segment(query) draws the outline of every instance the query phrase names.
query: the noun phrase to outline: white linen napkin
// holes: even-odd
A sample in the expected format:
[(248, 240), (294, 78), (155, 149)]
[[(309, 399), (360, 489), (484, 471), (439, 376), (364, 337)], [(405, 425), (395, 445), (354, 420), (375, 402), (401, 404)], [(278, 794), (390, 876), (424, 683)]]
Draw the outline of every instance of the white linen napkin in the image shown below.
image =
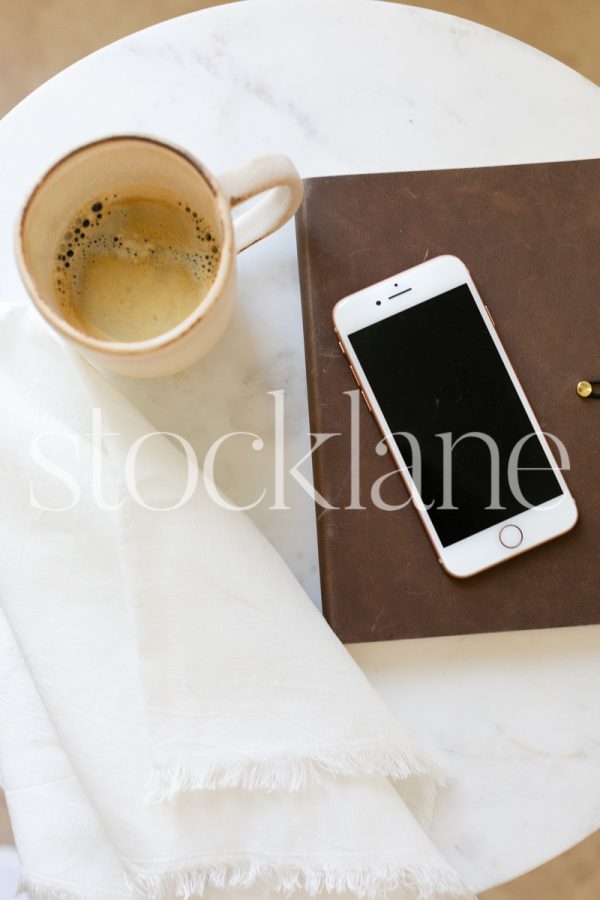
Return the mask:
[[(2, 662), (0, 709), (0, 766), (29, 893), (35, 898), (190, 897), (203, 894), (269, 896), (276, 891), (312, 895), (326, 890), (361, 896), (467, 897), (467, 892), (416, 822), (431, 815), (435, 786), (431, 765), (410, 741), (307, 598), (279, 556), (244, 515), (225, 510), (210, 497), (202, 477), (170, 438), (156, 434), (147, 421), (97, 373), (49, 333), (28, 309), (6, 306), (0, 313), (0, 395), (4, 425), (0, 451), (0, 583)], [(140, 440), (136, 469), (137, 500), (131, 497), (126, 479), (128, 452)], [(198, 481), (188, 501), (168, 512), (146, 508), (175, 506), (191, 472)], [(97, 442), (90, 434), (95, 409), (109, 435)]]

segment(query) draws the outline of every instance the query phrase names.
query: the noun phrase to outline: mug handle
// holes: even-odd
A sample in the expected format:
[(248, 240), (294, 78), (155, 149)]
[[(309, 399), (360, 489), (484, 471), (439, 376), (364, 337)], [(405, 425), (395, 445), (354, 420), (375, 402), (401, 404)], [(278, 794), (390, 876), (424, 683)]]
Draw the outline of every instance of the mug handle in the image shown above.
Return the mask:
[(260, 200), (249, 209), (234, 219), (235, 242), (236, 252), (240, 252), (282, 227), (296, 212), (300, 205), (303, 195), (303, 185), (301, 177), (290, 159), (284, 155), (274, 154), (256, 158), (219, 176), (218, 181), (232, 208), (249, 199), (266, 191), (270, 191), (269, 195)]

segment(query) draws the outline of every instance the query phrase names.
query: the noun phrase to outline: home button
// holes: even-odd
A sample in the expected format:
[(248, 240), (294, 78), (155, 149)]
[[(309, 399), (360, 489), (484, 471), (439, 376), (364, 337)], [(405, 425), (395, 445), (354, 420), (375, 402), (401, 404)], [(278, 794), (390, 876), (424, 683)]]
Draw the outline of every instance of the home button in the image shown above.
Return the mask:
[(506, 547), (510, 549), (514, 549), (520, 545), (523, 539), (523, 534), (520, 528), (511, 524), (512, 525), (507, 525), (502, 528), (499, 535), (501, 543)]

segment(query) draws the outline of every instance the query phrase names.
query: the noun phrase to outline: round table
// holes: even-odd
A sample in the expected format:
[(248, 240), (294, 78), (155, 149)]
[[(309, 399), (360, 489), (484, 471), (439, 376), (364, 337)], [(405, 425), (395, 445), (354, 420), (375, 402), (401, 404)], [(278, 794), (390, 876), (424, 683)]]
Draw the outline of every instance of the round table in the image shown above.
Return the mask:
[[(73, 146), (109, 133), (140, 132), (155, 134), (191, 149), (217, 173), (258, 154), (279, 151), (291, 156), (304, 176), (375, 171), (485, 165), (591, 157), (600, 155), (600, 90), (575, 72), (530, 47), (473, 23), (426, 10), (365, 0), (252, 0), (185, 16), (131, 36), (76, 64), (37, 90), (0, 122), (1, 299), (25, 297), (12, 256), (11, 235), (25, 192), (49, 164)], [(541, 632), (485, 635), (352, 646), (351, 653), (400, 718), (445, 769), (450, 783), (440, 802), (433, 835), (441, 850), (477, 891), (507, 880), (559, 853), (600, 826), (600, 796), (597, 790), (600, 761), (600, 626)], [(312, 500), (290, 477), (286, 484), (288, 511), (271, 511), (275, 391), (286, 390), (285, 448), (289, 467), (309, 452), (301, 315), (293, 223), (241, 256), (239, 262), (239, 308), (227, 336), (207, 358), (182, 375), (153, 382), (119, 381), (120, 386), (159, 429), (177, 432), (190, 439), (201, 461), (211, 443), (226, 432), (256, 432), (266, 444), (255, 451), (249, 438), (233, 437), (222, 447), (216, 473), (221, 487), (241, 505), (251, 503), (267, 486), (269, 497), (250, 512), (318, 604), (318, 569)], [(300, 469), (310, 478), (309, 460)]]

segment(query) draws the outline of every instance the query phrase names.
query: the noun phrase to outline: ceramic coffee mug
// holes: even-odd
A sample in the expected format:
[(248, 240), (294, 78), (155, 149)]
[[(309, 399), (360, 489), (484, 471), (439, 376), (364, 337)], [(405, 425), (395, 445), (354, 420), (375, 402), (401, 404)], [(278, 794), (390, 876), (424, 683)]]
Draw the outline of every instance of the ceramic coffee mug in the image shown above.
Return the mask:
[[(233, 314), (236, 291), (236, 254), (283, 226), (295, 213), (301, 201), (303, 190), (301, 178), (289, 159), (281, 155), (262, 156), (215, 178), (202, 163), (181, 149), (151, 138), (136, 136), (116, 136), (93, 142), (71, 152), (50, 169), (31, 193), (20, 219), (17, 236), (17, 257), (21, 275), (34, 304), (49, 324), (94, 364), (120, 374), (135, 377), (158, 377), (182, 370), (207, 353), (221, 337)], [(148, 194), (184, 198), (189, 212), (192, 208), (213, 244), (214, 260), (211, 286), (198, 291), (198, 302), (178, 324), (145, 340), (113, 340), (91, 334), (66, 312), (57, 289), (57, 270), (72, 263), (73, 250), (64, 243), (65, 230), (76, 253), (81, 249), (87, 219), (73, 219), (79, 209), (100, 209), (102, 204), (93, 198), (113, 198), (125, 193), (142, 197)], [(265, 191), (267, 195), (233, 220), (231, 208)], [(89, 215), (99, 225), (102, 212)], [(75, 220), (83, 227), (68, 230)], [(198, 224), (197, 233), (205, 238)]]

